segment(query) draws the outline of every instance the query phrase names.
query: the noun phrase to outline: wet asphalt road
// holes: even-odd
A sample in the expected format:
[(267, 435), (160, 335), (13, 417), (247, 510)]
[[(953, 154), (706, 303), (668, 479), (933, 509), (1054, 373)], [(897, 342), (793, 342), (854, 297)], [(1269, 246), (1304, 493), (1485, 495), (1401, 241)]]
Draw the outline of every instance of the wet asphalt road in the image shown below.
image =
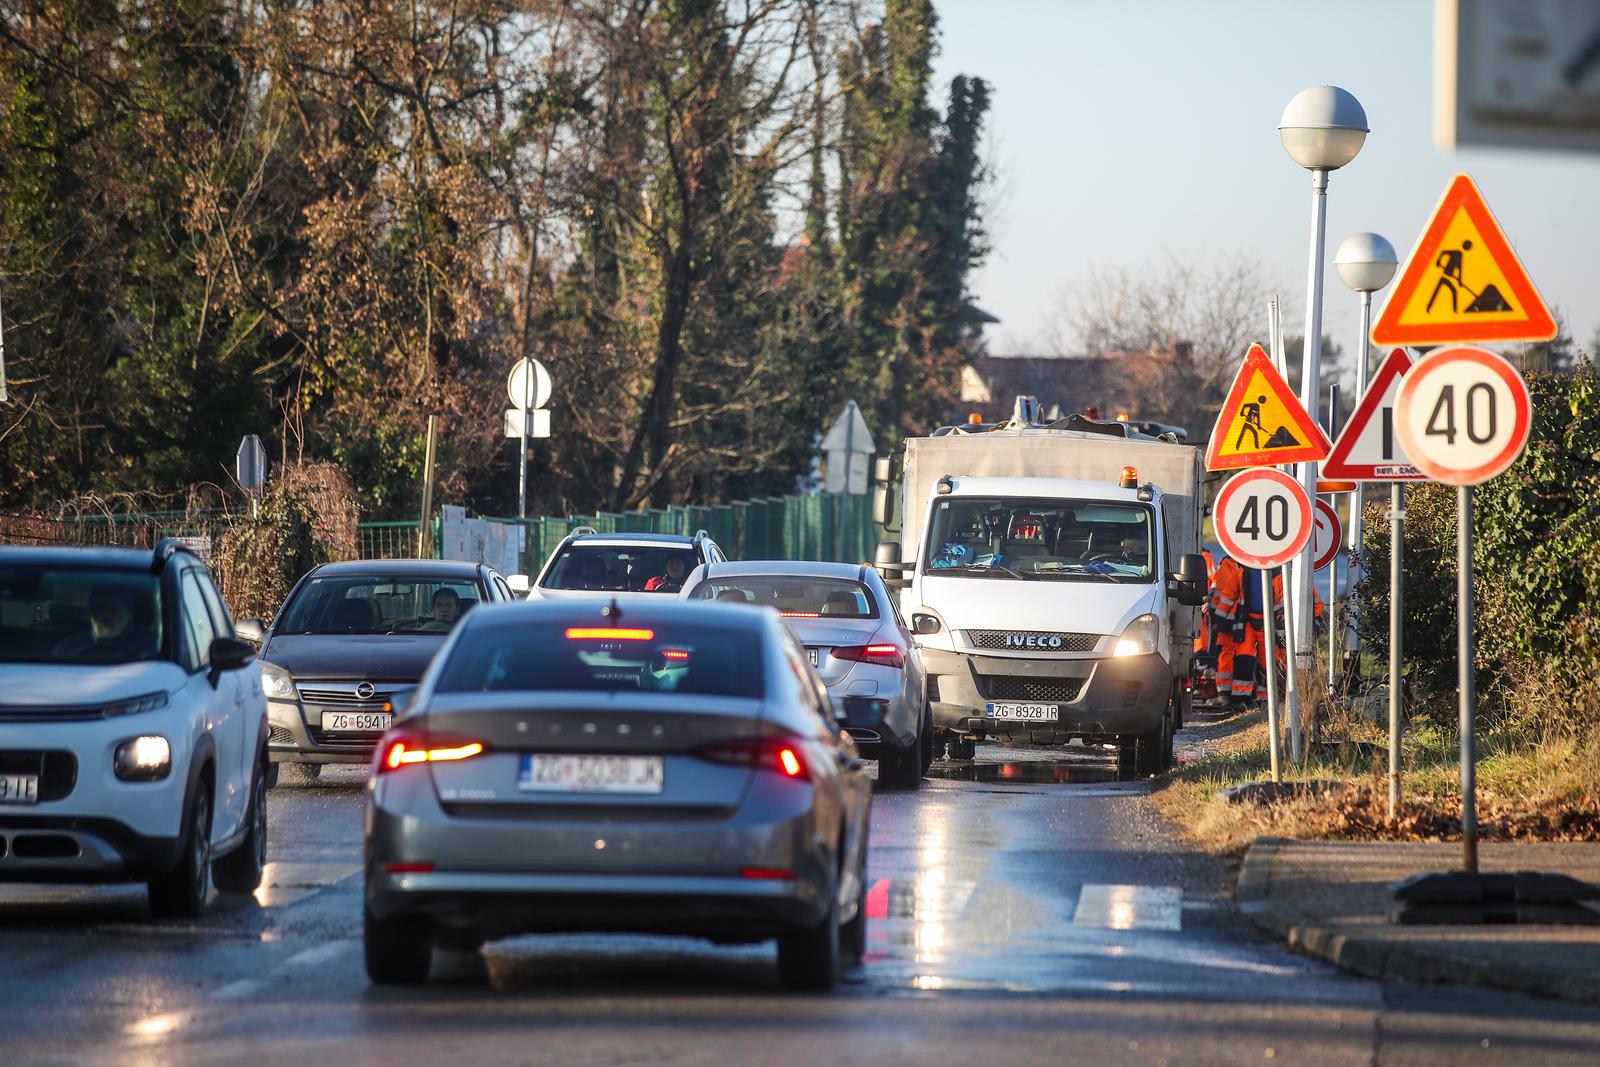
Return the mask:
[(770, 946), (723, 948), (675, 939), (565, 936), (514, 938), (477, 953), (437, 957), (430, 985), (413, 991), (371, 989), (362, 971), (359, 920), (362, 768), (342, 768), (309, 785), (287, 784), (270, 795), (270, 884), (254, 898), (217, 898), (201, 923), (151, 923), (141, 889), (0, 887), (0, 1063), (384, 1063), (674, 1064), (1029, 1063), (1593, 1064), (1600, 1061), (1600, 1010), (1493, 993), (1378, 983), (1341, 975), (1261, 939), (1231, 907), (1226, 873), (1214, 859), (1188, 851), (1148, 802), (1149, 783), (1116, 781), (1109, 753), (983, 747), (975, 765), (941, 763), (918, 793), (879, 792), (874, 801), (868, 957), (834, 997), (792, 996), (776, 987)]

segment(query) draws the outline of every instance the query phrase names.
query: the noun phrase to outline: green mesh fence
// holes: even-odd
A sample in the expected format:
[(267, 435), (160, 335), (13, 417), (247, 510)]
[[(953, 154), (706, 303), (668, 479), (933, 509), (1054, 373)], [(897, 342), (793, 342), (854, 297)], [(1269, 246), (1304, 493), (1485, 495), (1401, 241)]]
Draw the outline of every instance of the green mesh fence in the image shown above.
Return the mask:
[[(524, 533), (523, 563), (530, 574), (535, 573), (564, 538), (578, 528), (587, 527), (601, 533), (657, 533), (690, 535), (704, 529), (731, 559), (837, 560), (869, 562), (884, 532), (872, 521), (870, 497), (808, 494), (760, 499), (707, 506), (683, 506), (628, 512), (599, 512), (587, 515), (529, 517), (524, 520), (491, 516), (491, 521), (522, 525)], [(413, 521), (365, 522), (359, 527), (362, 558), (408, 558), (415, 555), (417, 522)], [(433, 522), (434, 555), (438, 555), (438, 519)]]

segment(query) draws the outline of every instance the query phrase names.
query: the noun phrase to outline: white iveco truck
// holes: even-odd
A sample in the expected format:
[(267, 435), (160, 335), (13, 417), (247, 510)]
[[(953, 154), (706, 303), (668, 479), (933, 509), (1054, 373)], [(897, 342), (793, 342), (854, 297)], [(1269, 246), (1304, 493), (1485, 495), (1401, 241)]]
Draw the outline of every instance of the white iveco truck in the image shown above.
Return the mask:
[[(1206, 573), (1200, 550), (1203, 463), (1196, 448), (1132, 432), (1125, 424), (1096, 422), (1075, 416), (1043, 426), (1032, 419), (1038, 404), (1025, 396), (1012, 420), (1002, 424), (945, 427), (926, 438), (907, 439), (903, 462), (901, 540), (880, 543), (877, 565), (901, 590), (903, 609), (923, 653), (937, 737), (955, 759), (972, 758), (977, 739), (1055, 745), (1074, 740), (1117, 744), (1125, 773), (1155, 774), (1172, 764), (1172, 738), (1186, 711), (1196, 611), (1206, 594)], [(881, 522), (895, 512), (893, 491), (881, 488), (877, 508)], [(893, 477), (892, 463), (884, 460), (879, 471), (885, 483)]]

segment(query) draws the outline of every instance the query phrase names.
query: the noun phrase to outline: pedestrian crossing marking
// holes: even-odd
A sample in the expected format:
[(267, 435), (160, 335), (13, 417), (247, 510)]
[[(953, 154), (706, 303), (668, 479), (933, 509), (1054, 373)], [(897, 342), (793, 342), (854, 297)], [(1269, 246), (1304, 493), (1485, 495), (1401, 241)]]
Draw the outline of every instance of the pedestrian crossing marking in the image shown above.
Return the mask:
[(1327, 437), (1306, 411), (1260, 346), (1253, 343), (1249, 349), (1220, 410), (1206, 450), (1206, 469), (1214, 471), (1322, 460), (1330, 448)]
[(1458, 342), (1546, 341), (1557, 333), (1556, 324), (1473, 180), (1463, 172), (1452, 179), (1409, 256), (1370, 336), (1377, 345), (1434, 345)]
[(1082, 887), (1073, 922), (1076, 926), (1118, 930), (1150, 929), (1181, 930), (1182, 892), (1181, 887), (1104, 884), (1089, 884)]

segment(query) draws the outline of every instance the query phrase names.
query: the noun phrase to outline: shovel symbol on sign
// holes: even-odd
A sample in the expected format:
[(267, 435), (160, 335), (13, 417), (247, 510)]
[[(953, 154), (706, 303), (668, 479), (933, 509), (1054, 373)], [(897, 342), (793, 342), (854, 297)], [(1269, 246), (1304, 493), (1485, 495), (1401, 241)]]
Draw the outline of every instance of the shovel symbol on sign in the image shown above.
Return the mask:
[(1463, 313), (1502, 312), (1514, 310), (1492, 282), (1480, 292), (1467, 285), (1462, 278), (1464, 253), (1472, 249), (1472, 240), (1463, 240), (1460, 249), (1446, 249), (1441, 251), (1434, 264), (1443, 271), (1425, 309), (1429, 313), (1442, 291), (1448, 290), (1452, 313), (1458, 310), (1458, 288), (1472, 295), (1474, 299), (1463, 309)]

